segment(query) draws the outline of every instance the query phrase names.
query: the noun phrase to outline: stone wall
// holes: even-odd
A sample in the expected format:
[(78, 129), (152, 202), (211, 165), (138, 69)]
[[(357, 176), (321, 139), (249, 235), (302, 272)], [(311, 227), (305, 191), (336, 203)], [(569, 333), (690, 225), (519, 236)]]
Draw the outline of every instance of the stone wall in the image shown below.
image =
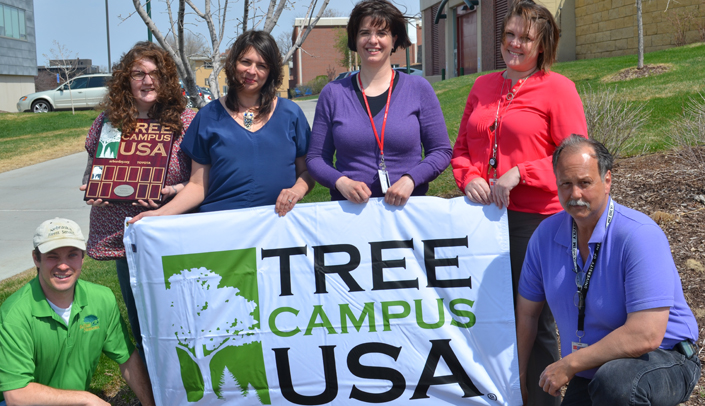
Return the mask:
[[(576, 36), (576, 59), (588, 59), (633, 54), (637, 54), (636, 0), (575, 0)], [(693, 43), (701, 40), (698, 28), (705, 29), (705, 0), (671, 0), (669, 5), (667, 0), (642, 0), (642, 9), (645, 53), (672, 47), (676, 44), (674, 35), (677, 31), (676, 16), (683, 20), (685, 16), (691, 16), (685, 35), (686, 43)], [(665, 11), (668, 3), (668, 11)]]

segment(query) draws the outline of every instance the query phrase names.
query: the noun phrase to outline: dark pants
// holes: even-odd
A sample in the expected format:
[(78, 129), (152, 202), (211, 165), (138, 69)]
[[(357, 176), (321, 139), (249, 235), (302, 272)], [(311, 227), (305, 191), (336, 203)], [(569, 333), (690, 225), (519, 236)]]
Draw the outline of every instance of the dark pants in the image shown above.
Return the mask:
[(118, 279), (123, 299), (127, 309), (128, 318), (136, 344), (136, 347), (143, 362), (146, 369), (146, 363), (144, 351), (142, 344), (142, 339), (138, 316), (134, 298), (130, 284), (130, 277), (128, 264), (126, 258), (121, 258), (116, 260), (116, 266)]
[[(554, 397), (546, 393), (539, 386), (540, 375), (547, 366), (559, 360), (559, 351), (558, 347), (555, 322), (549, 307), (545, 305), (539, 318), (537, 334), (529, 359), (526, 380), (528, 395), (527, 406), (559, 406), (561, 397)], [(514, 298), (516, 298), (521, 271), (529, 240), (536, 228), (547, 216), (539, 214), (508, 211), (508, 220), (510, 244), (510, 253)]]
[(664, 406), (674, 406), (688, 400), (700, 376), (701, 367), (697, 354), (687, 358), (677, 351), (657, 349), (638, 358), (626, 358), (609, 361), (600, 367), (592, 380), (575, 376), (569, 383), (562, 406), (639, 406), (643, 405)]

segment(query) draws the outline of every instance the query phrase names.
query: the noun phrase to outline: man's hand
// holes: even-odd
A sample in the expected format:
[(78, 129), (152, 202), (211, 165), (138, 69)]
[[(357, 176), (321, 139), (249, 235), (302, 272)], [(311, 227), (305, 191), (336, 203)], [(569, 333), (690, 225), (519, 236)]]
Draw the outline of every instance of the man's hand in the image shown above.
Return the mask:
[(568, 363), (565, 358), (549, 365), (542, 373), (538, 384), (543, 388), (543, 390), (553, 396), (558, 396), (562, 387), (568, 384), (575, 374), (570, 367), (569, 363)]

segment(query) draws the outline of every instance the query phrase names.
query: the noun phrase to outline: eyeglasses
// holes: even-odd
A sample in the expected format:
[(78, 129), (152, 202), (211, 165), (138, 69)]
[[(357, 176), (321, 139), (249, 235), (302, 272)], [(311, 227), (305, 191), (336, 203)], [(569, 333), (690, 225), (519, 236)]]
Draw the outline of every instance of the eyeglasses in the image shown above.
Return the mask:
[(136, 81), (140, 81), (144, 80), (147, 75), (151, 78), (152, 81), (158, 81), (159, 79), (159, 71), (156, 70), (148, 73), (138, 70), (133, 70), (135, 71), (131, 71), (130, 75), (131, 79)]

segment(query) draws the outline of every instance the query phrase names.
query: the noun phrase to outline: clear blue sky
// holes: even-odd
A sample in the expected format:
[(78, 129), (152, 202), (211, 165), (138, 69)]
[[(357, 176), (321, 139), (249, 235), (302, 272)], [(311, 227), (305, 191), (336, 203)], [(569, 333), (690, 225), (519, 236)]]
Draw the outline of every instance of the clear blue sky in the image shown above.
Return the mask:
[[(77, 53), (79, 58), (92, 59), (94, 65), (108, 66), (105, 8), (105, 0), (34, 0), (37, 54), (37, 65), (44, 65), (48, 59), (45, 55), (49, 56), (54, 40), (72, 52), (71, 58)], [(131, 48), (135, 42), (147, 39), (147, 29), (140, 17), (136, 14), (131, 0), (109, 0), (111, 62), (116, 63), (122, 54)], [(295, 0), (294, 10), (286, 10), (282, 13), (277, 26), (272, 33), (275, 37), (281, 32), (291, 32), (295, 17), (303, 17), (310, 0)], [(225, 31), (235, 33), (236, 19), (242, 16), (243, 1), (231, 1)], [(159, 27), (165, 32), (168, 20), (165, 3), (161, 1), (152, 1), (152, 15)], [(419, 11), (419, 0), (393, 0), (406, 15), (416, 15)], [(327, 6), (348, 15), (357, 0), (331, 0)], [(195, 25), (196, 19), (192, 16), (187, 18), (192, 24), (187, 25), (187, 29), (206, 35), (205, 22)], [(234, 40), (234, 35), (227, 35), (221, 50)], [(258, 7), (262, 9), (268, 6), (269, 0), (259, 0)], [(205, 0), (194, 0), (198, 8), (203, 6)]]

